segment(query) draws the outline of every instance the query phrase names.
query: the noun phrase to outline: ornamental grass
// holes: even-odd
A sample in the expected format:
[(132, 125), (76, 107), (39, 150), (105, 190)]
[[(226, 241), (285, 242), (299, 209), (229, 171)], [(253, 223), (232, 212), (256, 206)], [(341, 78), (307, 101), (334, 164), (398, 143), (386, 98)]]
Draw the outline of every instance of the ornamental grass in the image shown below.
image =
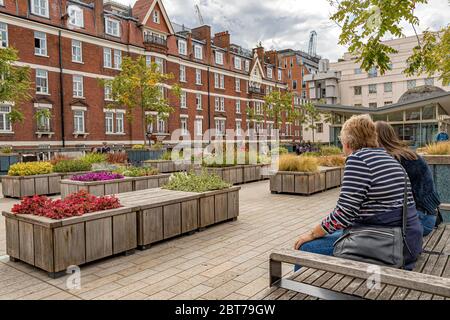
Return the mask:
[(319, 168), (319, 163), (317, 158), (308, 156), (284, 155), (280, 157), (279, 164), (279, 171), (302, 172), (317, 172)]
[(334, 155), (336, 156), (331, 156), (319, 157), (318, 160), (319, 165), (325, 167), (344, 167), (345, 165), (346, 159), (344, 156)]
[(436, 143), (428, 144), (423, 150), (424, 153), (430, 155), (450, 155), (450, 142), (440, 142)]

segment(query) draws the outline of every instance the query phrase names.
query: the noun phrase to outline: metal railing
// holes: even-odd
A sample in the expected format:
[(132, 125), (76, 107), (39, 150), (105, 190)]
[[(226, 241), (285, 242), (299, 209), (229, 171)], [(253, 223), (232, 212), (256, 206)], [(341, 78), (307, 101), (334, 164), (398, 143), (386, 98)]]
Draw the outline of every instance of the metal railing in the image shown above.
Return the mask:
[(146, 34), (145, 36), (144, 34), (144, 43), (149, 44), (154, 44), (162, 46), (167, 47), (167, 40), (155, 35), (150, 34)]

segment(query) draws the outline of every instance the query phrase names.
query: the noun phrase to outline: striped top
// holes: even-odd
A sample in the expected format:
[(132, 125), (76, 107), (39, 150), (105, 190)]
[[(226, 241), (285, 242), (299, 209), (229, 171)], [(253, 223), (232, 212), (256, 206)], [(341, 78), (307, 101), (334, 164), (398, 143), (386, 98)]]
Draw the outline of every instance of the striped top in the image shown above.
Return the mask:
[[(347, 228), (355, 222), (363, 222), (365, 217), (370, 217), (380, 213), (388, 212), (403, 207), (404, 198), (405, 174), (401, 164), (387, 153), (383, 148), (366, 148), (355, 152), (348, 157), (345, 167), (341, 193), (335, 210), (327, 217), (322, 222), (322, 227), (327, 233), (331, 234), (338, 230)], [(411, 207), (415, 205), (410, 183), (408, 177), (408, 206)]]

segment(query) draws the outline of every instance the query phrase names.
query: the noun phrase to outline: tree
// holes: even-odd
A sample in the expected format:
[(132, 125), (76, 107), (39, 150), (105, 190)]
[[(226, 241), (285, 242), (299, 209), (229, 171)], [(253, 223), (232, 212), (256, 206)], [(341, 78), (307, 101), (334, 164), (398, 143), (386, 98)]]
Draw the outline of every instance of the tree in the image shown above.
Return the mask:
[[(114, 109), (122, 106), (126, 107), (128, 120), (132, 122), (134, 120), (133, 115), (135, 109), (140, 109), (142, 113), (142, 123), (145, 134), (147, 131), (147, 125), (155, 122), (155, 113), (159, 119), (167, 120), (169, 116), (174, 110), (170, 105), (168, 99), (165, 98), (162, 87), (174, 78), (173, 74), (167, 74), (160, 72), (159, 67), (155, 62), (148, 66), (145, 57), (142, 56), (134, 60), (130, 57), (125, 57), (122, 62), (121, 71), (113, 80), (99, 80), (102, 85), (111, 89), (111, 98), (113, 102), (108, 104), (107, 108)], [(177, 85), (173, 85), (171, 92), (179, 98), (182, 89)], [(146, 112), (152, 113), (146, 116)]]
[[(426, 4), (429, 0), (368, 0), (354, 1), (346, 0), (342, 1), (328, 0), (331, 5), (337, 10), (330, 18), (343, 29), (339, 38), (339, 44), (349, 46), (349, 52), (357, 56), (363, 70), (368, 71), (376, 66), (382, 75), (389, 69), (391, 60), (389, 55), (397, 53), (395, 49), (381, 42), (385, 36), (402, 37), (403, 33), (402, 23), (406, 22), (412, 26), (415, 31), (419, 23), (419, 19), (413, 14), (417, 4)], [(450, 42), (450, 25), (447, 25), (437, 32), (426, 31), (422, 38), (417, 35), (417, 44), (407, 61), (408, 65), (404, 72), (408, 75), (425, 73), (432, 75), (439, 72), (441, 80), (445, 83), (450, 82), (450, 63), (448, 57)]]
[(18, 61), (18, 50), (9, 47), (0, 49), (0, 102), (7, 102), (12, 104), (11, 111), (8, 116), (11, 123), (20, 122), (24, 120), (24, 116), (21, 109), (21, 104), (31, 99), (31, 95), (30, 92), (32, 84), (30, 80), (30, 67), (19, 67), (14, 64)]
[(327, 123), (331, 121), (331, 116), (329, 113), (325, 113), (321, 112), (317, 109), (313, 103), (307, 101), (302, 107), (302, 111), (303, 115), (301, 118), (301, 123), (305, 131), (312, 130), (313, 144), (315, 141), (315, 132), (317, 129), (317, 123), (323, 121)]
[(273, 119), (274, 123), (274, 129), (279, 129), (279, 127), (282, 122), (284, 115), (287, 119), (294, 110), (292, 100), (292, 94), (289, 92), (282, 92), (278, 90), (274, 90), (267, 95), (264, 99), (265, 101), (263, 109), (266, 114), (269, 118)]

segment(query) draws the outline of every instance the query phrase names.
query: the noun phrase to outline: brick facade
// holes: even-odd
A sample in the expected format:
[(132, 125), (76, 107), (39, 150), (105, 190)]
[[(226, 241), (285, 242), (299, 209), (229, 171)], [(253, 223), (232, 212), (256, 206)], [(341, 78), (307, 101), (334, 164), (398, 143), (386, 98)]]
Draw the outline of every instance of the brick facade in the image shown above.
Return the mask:
[[(265, 52), (263, 47), (251, 51), (232, 44), (230, 34), (225, 31), (212, 36), (209, 25), (189, 30), (174, 30), (161, 1), (138, 0), (130, 12), (127, 8), (110, 1), (96, 0), (49, 0), (47, 8), (40, 8), (46, 17), (34, 14), (33, 0), (19, 1), (3, 0), (4, 5), (0, 7), (0, 23), (7, 27), (8, 45), (19, 50), (20, 65), (31, 66), (31, 80), (36, 83), (36, 72), (48, 73), (48, 94), (33, 92), (33, 100), (20, 106), (26, 117), (25, 123), (12, 124), (12, 131), (0, 131), (0, 144), (21, 147), (35, 147), (41, 145), (61, 146), (98, 145), (105, 141), (111, 144), (130, 145), (143, 142), (145, 136), (141, 124), (142, 114), (136, 109), (133, 124), (124, 117), (123, 132), (106, 133), (105, 108), (107, 104), (104, 90), (99, 84), (99, 79), (113, 78), (120, 70), (105, 66), (104, 48), (111, 48), (111, 60), (114, 65), (114, 54), (120, 52), (121, 57), (144, 55), (151, 61), (163, 61), (164, 73), (174, 73), (174, 83), (179, 83), (186, 94), (186, 108), (180, 108), (181, 101), (169, 95), (169, 100), (175, 111), (168, 120), (164, 130), (168, 134), (181, 127), (182, 121), (187, 121), (187, 128), (192, 135), (195, 131), (196, 121), (202, 120), (202, 131), (215, 128), (215, 119), (225, 119), (226, 129), (235, 129), (237, 121), (241, 121), (243, 130), (247, 129), (246, 109), (248, 103), (252, 108), (255, 103), (263, 103), (264, 94), (276, 88), (286, 91), (287, 73), (276, 52)], [(34, 115), (39, 108), (50, 108), (52, 116), (48, 130), (40, 130)], [(35, 55), (35, 31), (46, 35), (46, 55), (42, 56)], [(69, 9), (82, 11), (83, 27), (72, 25)], [(82, 61), (72, 61), (72, 42), (81, 43)], [(82, 79), (83, 97), (74, 97), (74, 76)], [(84, 132), (75, 132), (75, 113), (84, 115)], [(117, 21), (120, 35), (114, 36), (106, 34), (106, 29), (113, 31), (116, 25), (108, 29), (106, 19)], [(215, 111), (216, 98), (225, 100), (225, 111)], [(215, 88), (216, 76), (220, 81), (223, 76), (224, 88)], [(188, 45), (186, 54), (180, 54), (179, 43)], [(186, 81), (180, 81), (180, 70), (185, 67)], [(202, 57), (196, 57), (195, 46), (202, 47)], [(223, 64), (216, 63), (216, 54), (223, 54)], [(196, 107), (197, 96), (202, 98), (201, 111)], [(236, 101), (240, 101), (241, 113), (236, 113)], [(113, 122), (116, 127), (116, 116), (122, 114), (120, 109), (113, 116)], [(201, 72), (201, 84), (196, 83), (197, 72)], [(248, 90), (249, 83), (259, 88)], [(240, 90), (235, 89), (239, 78)], [(281, 128), (282, 134), (286, 129), (284, 123)], [(272, 69), (272, 78), (268, 73), (267, 69)], [(236, 68), (240, 58), (241, 68)], [(294, 137), (283, 135), (287, 140)], [(261, 125), (265, 127), (266, 120)]]

